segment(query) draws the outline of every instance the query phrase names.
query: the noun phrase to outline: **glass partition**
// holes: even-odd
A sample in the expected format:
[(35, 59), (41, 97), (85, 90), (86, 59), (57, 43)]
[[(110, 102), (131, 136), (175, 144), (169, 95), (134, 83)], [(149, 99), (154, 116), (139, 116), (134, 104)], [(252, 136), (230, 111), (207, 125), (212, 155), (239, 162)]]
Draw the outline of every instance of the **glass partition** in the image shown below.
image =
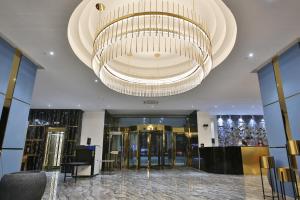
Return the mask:
[(171, 127), (160, 124), (155, 125), (149, 124), (147, 125), (143, 125), (133, 126), (129, 128), (120, 128), (121, 132), (111, 132), (110, 135), (111, 139), (109, 148), (111, 153), (116, 152), (121, 152), (122, 157), (121, 163), (127, 168), (133, 168), (137, 169), (142, 168), (162, 168), (166, 167), (191, 165), (192, 161), (191, 150), (194, 149), (188, 146), (191, 145), (191, 140), (184, 131), (184, 128), (175, 128), (177, 132)]
[(131, 168), (135, 168), (137, 167), (138, 159), (137, 160), (138, 154), (138, 133), (135, 131), (130, 131), (129, 134), (129, 143), (128, 163), (128, 167)]

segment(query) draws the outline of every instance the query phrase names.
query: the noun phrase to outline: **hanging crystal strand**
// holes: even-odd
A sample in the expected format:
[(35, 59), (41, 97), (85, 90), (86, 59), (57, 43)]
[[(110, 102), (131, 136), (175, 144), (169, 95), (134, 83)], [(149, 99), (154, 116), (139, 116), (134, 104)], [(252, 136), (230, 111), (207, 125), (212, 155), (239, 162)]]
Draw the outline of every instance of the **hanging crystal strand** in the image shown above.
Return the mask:
[[(122, 39), (123, 39), (123, 30), (124, 20), (122, 20), (121, 23), (120, 39), (121, 45), (121, 55), (120, 55), (122, 58), (123, 54), (123, 43), (124, 43)], [(122, 16), (124, 16), (124, 5), (123, 3), (122, 10)]]
[[(112, 24), (111, 27), (111, 36), (110, 40), (112, 41), (110, 41), (112, 45), (113, 42), (114, 34), (114, 28), (115, 24)], [(115, 18), (115, 9), (113, 12), (113, 15), (112, 22)]]
[[(143, 16), (144, 20), (144, 38), (146, 34), (146, 16)], [(142, 11), (146, 12), (146, 0), (144, 0), (144, 10)]]
[[(181, 30), (181, 20), (180, 19), (176, 19), (178, 20), (179, 31), (178, 29), (178, 36), (180, 40)], [(179, 4), (177, 5), (178, 9), (178, 15), (180, 15), (180, 8)]]
[[(179, 46), (180, 50), (180, 54), (179, 52), (180, 56), (182, 56), (182, 40), (179, 39), (179, 43), (180, 47)], [(184, 53), (186, 57), (186, 52), (184, 48)]]
[[(159, 15), (155, 14), (155, 18), (156, 22), (155, 22), (156, 36), (158, 35), (158, 16)], [(155, 8), (156, 6), (155, 12), (158, 12), (158, 0), (156, 0), (156, 1)]]
[[(197, 45), (200, 46), (199, 34), (201, 34), (200, 30), (198, 29), (200, 28), (195, 29), (197, 30), (196, 34), (197, 33), (196, 35), (197, 39)], [(199, 25), (199, 21), (197, 16), (196, 14), (197, 22), (198, 26)]]
[(152, 37), (152, 52), (156, 51), (155, 50), (155, 37)]
[[(128, 37), (128, 25), (129, 21), (128, 23), (129, 19), (127, 17), (126, 22), (126, 38), (129, 38)], [(129, 8), (129, 4), (128, 2), (127, 13), (128, 15), (130, 11)], [(126, 40), (127, 40), (128, 39), (126, 39)]]
[[(161, 32), (163, 38), (164, 28), (164, 17), (165, 16), (161, 15), (161, 27), (162, 31)], [(162, 2), (162, 12), (164, 12), (164, 5), (163, 0), (161, 0)]]
[[(140, 37), (140, 16), (137, 17), (138, 23), (138, 37)], [(138, 2), (138, 13), (140, 13), (140, 0)]]
[[(152, 32), (152, 15), (150, 14), (149, 16), (150, 28), (149, 35), (151, 38)], [(149, 0), (150, 6), (150, 13), (152, 12), (152, 2), (153, 1)]]
[[(193, 43), (195, 43), (195, 28), (196, 28), (194, 24), (192, 24), (192, 29), (193, 33), (192, 31), (193, 37)], [(192, 18), (192, 19), (195, 23), (194, 13), (194, 10), (193, 8), (191, 12)]]
[(147, 54), (149, 51), (149, 38), (147, 36), (146, 40), (147, 38)]
[[(173, 15), (173, 38), (175, 38), (175, 18)], [(173, 13), (175, 13), (175, 3), (173, 0)]]
[[(131, 19), (131, 26), (132, 34), (132, 38), (134, 38), (134, 17), (131, 17), (132, 21)], [(135, 5), (133, 0), (132, 3), (132, 13), (135, 13)]]
[(167, 51), (167, 37), (163, 38), (165, 39), (164, 43), (165, 41), (165, 54)]
[[(168, 15), (167, 17), (168, 31), (168, 37), (170, 37), (170, 18)], [(169, 1), (167, 1), (167, 10), (165, 11), (169, 12), (170, 8), (169, 7)]]
[[(117, 41), (117, 40), (119, 28), (119, 23), (120, 23), (118, 20), (116, 29), (115, 42)], [(117, 17), (119, 20), (120, 16), (120, 7), (118, 7), (118, 12)]]
[[(183, 30), (184, 28), (183, 33), (184, 31), (183, 36), (184, 34), (183, 39), (186, 40), (186, 23), (184, 19), (183, 21)], [(185, 18), (185, 8), (183, 4), (183, 15)]]
[[(190, 26), (190, 22), (186, 23), (188, 24), (188, 32), (189, 38), (189, 42), (191, 42), (191, 37)], [(187, 8), (187, 16), (189, 19), (190, 15), (189, 17), (189, 11)]]

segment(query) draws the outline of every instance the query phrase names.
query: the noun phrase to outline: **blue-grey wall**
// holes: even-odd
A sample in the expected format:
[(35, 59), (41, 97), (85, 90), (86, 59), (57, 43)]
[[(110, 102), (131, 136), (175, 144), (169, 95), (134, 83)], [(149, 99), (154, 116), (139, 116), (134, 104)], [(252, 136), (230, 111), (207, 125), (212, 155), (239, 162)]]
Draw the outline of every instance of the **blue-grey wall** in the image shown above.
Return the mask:
[[(36, 75), (37, 66), (24, 56), (22, 56), (14, 90), (12, 102), (9, 111), (7, 123), (5, 130), (4, 138), (2, 146), (2, 153), (0, 157), (0, 177), (4, 174), (20, 171), (26, 135), (28, 124), (28, 117), (31, 101), (34, 83)], [(12, 69), (13, 59), (16, 50), (11, 46), (7, 42), (0, 38), (0, 115), (3, 109), (3, 104), (7, 90), (10, 74)]]
[[(289, 121), (291, 128), (293, 139), (300, 139), (300, 86), (300, 48), (298, 43), (279, 56), (280, 72), (283, 87), (284, 95), (288, 113)], [(263, 104), (264, 114), (269, 144), (270, 147), (284, 147), (286, 144), (286, 138), (284, 130), (284, 126), (279, 100), (273, 67), (272, 63), (269, 63), (260, 70), (258, 72), (261, 94)], [(282, 148), (270, 148), (270, 153), (274, 156), (277, 167), (288, 167), (288, 162), (286, 149)], [(292, 194), (291, 186), (288, 189), (288, 193)]]

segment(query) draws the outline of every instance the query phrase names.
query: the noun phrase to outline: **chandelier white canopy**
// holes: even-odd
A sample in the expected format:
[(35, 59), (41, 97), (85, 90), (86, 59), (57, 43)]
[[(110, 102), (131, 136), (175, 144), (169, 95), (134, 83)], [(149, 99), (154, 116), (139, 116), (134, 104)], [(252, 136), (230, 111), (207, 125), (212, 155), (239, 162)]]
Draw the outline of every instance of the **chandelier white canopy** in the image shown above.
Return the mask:
[(96, 74), (105, 85), (118, 92), (129, 95), (151, 97), (175, 95), (190, 90), (199, 85), (204, 78), (229, 55), (235, 43), (237, 31), (235, 19), (231, 12), (221, 0), (93, 0), (83, 0), (75, 10), (70, 19), (68, 29), (68, 38), (71, 46), (76, 55), (88, 66), (93, 69)]

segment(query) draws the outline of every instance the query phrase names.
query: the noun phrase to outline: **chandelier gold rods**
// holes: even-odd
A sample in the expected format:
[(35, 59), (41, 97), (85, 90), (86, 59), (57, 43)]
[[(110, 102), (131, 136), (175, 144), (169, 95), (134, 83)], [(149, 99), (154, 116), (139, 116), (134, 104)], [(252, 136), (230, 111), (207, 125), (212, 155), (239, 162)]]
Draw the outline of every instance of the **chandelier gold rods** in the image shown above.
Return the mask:
[[(97, 33), (95, 38), (97, 38), (105, 29), (118, 22), (122, 20), (123, 20), (127, 19), (127, 23), (129, 19), (132, 18), (140, 16), (150, 16), (150, 27), (152, 27), (151, 22), (151, 17), (152, 15), (159, 16), (157, 15), (163, 16), (174, 17), (174, 21), (175, 21), (176, 18), (190, 23), (193, 24), (201, 30), (207, 38), (208, 39), (210, 40), (209, 35), (206, 30), (202, 27), (202, 25), (189, 18), (179, 14), (179, 8), (178, 6), (178, 14), (171, 13), (167, 12), (150, 12), (132, 13), (126, 15), (118, 18), (116, 19), (111, 20), (110, 21), (110, 22), (100, 29), (101, 30)], [(179, 33), (181, 30), (181, 25), (180, 20), (178, 25), (179, 27)], [(175, 29), (175, 22), (174, 22), (173, 29)], [(129, 4), (128, 6), (128, 11), (129, 9)], [(111, 19), (111, 17), (110, 15), (110, 19)], [(179, 6), (179, 4), (177, 5)], [(111, 15), (111, 12), (110, 14)]]
[[(197, 47), (201, 52), (201, 53), (204, 57), (204, 54), (203, 49), (207, 49), (207, 53), (209, 54), (211, 48), (209, 44), (210, 44), (207, 40), (207, 42), (204, 48), (204, 43), (205, 39), (203, 37), (202, 40), (199, 41), (201, 41), (204, 40), (202, 45), (201, 43), (201, 45)], [(145, 30), (143, 29), (134, 29), (133, 32), (137, 33), (139, 31), (155, 31), (155, 28), (149, 29), (151, 28), (146, 28)], [(169, 30), (165, 29), (160, 29), (157, 31), (161, 32), (165, 32), (165, 33)], [(120, 38), (122, 37), (122, 33), (120, 33), (116, 36), (120, 39), (118, 40), (122, 40)], [(95, 53), (97, 49), (98, 49), (103, 46), (99, 45), (99, 46), (97, 45), (94, 52)], [(174, 34), (179, 35), (177, 34), (181, 34), (177, 31), (174, 31), (176, 32), (172, 34)], [(112, 45), (109, 43), (105, 45), (106, 46)], [(132, 34), (130, 30), (128, 33), (131, 34)], [(125, 44), (125, 49), (127, 46), (127, 44)], [(171, 44), (170, 46), (170, 53), (171, 51)], [(175, 45), (175, 50), (177, 50), (177, 48)], [(196, 44), (198, 43), (194, 43), (192, 44)], [(127, 52), (124, 53), (127, 54)], [(180, 54), (181, 56), (181, 51)], [(202, 36), (201, 34), (200, 36)], [(122, 53), (121, 55), (123, 55)], [(172, 30), (171, 32), (172, 33)], [(142, 44), (143, 46), (143, 43)], [(176, 46), (176, 43), (175, 44)], [(180, 48), (181, 50), (181, 47)]]

